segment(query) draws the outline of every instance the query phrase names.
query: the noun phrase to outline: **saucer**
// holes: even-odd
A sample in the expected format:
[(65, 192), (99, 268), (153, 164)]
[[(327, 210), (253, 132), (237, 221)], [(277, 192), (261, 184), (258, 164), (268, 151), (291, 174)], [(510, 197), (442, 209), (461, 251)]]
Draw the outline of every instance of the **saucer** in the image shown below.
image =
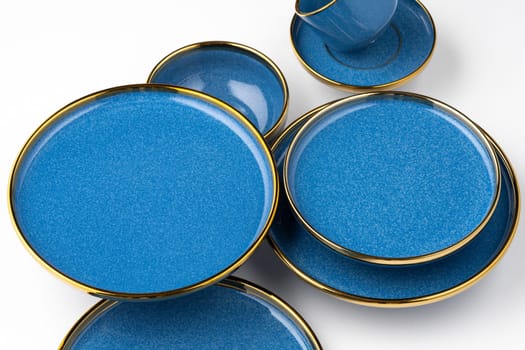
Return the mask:
[(237, 111), (216, 99), (192, 90), (159, 85), (132, 85), (109, 89), (85, 97), (61, 109), (36, 130), (23, 148), (15, 164), (9, 185), (9, 205), (14, 224), (22, 240), (33, 255), (50, 270), (75, 286), (99, 296), (111, 298), (158, 298), (189, 292), (216, 282), (238, 268), (263, 240), (275, 213), (278, 190), (277, 176), (270, 151), (260, 133)]
[(237, 278), (229, 278), (217, 284), (192, 294), (153, 303), (135, 303), (112, 301), (102, 301), (97, 304), (81, 318), (65, 338), (59, 350), (146, 349), (257, 349), (320, 350), (321, 346), (310, 328), (297, 312), (276, 296), (250, 283)]
[(489, 220), (496, 206), (500, 187), (500, 174), (495, 152), (482, 132), (466, 117), (451, 107), (427, 97), (403, 92), (363, 94), (340, 100), (319, 112), (303, 125), (289, 147), (283, 169), (284, 189), (294, 212), (305, 228), (325, 244), (345, 255), (368, 262), (392, 265), (406, 265), (434, 260), (455, 251), (475, 237)]
[(399, 0), (398, 7), (390, 25), (382, 35), (372, 44), (366, 48), (355, 52), (347, 53), (338, 52), (331, 49), (321, 40), (313, 29), (299, 17), (295, 15), (291, 24), (291, 39), (296, 55), (307, 70), (320, 80), (350, 91), (357, 91), (392, 88), (401, 85), (421, 72), (429, 61), (434, 49), (436, 37), (434, 23), (427, 9), (418, 0)]
[[(295, 218), (283, 194), (277, 214), (268, 236), (273, 249), (286, 265), (305, 281), (320, 289), (344, 300), (364, 305), (380, 307), (397, 307), (412, 306), (431, 303), (459, 293), (485, 276), (500, 260), (510, 245), (517, 228), (520, 203), (516, 178), (508, 160), (497, 144), (490, 140), (497, 151), (500, 164), (502, 177), (501, 192), (496, 209), (487, 225), (470, 243), (454, 253), (436, 261), (417, 265), (395, 267), (365, 263), (340, 254), (321, 243), (305, 230)], [(278, 168), (281, 174), (287, 148), (298, 130), (316, 111), (305, 115), (289, 126), (272, 147)]]
[(236, 43), (220, 41), (211, 41), (188, 45), (173, 52), (158, 63), (149, 76), (148, 83), (159, 83), (180, 86), (204, 92), (229, 104), (248, 118), (265, 136), (267, 140), (273, 139), (284, 128), (288, 103), (288, 88), (284, 76), (275, 63), (262, 53), (250, 47)]

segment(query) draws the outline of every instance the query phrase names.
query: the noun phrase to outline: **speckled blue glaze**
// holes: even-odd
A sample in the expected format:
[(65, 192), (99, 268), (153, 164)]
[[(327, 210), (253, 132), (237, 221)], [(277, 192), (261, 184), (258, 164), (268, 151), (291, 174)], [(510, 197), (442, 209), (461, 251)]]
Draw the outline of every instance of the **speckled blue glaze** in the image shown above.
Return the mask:
[(308, 25), (298, 16), (294, 17), (291, 30), (292, 42), (297, 53), (308, 67), (321, 76), (336, 84), (356, 88), (367, 88), (397, 82), (417, 71), (429, 58), (433, 49), (435, 38), (435, 30), (431, 19), (426, 11), (414, 0), (399, 0), (397, 10), (389, 26), (377, 39), (374, 43), (361, 50), (349, 53), (340, 53), (329, 48), (312, 27)]
[(313, 27), (324, 42), (334, 49), (340, 51), (349, 51), (359, 49), (368, 45), (378, 37), (389, 24), (396, 10), (398, 0), (338, 0), (333, 2), (330, 0), (297, 0), (296, 13), (306, 22)]
[[(307, 232), (295, 218), (283, 193), (277, 214), (270, 231), (269, 239), (287, 262), (291, 264), (307, 277), (316, 281), (335, 293), (351, 300), (362, 300), (385, 302), (398, 302), (434, 296), (451, 290), (470, 281), (483, 271), (491, 264), (511, 238), (516, 221), (518, 201), (516, 186), (500, 155), (500, 164), (502, 172), (501, 194), (495, 211), (488, 224), (469, 244), (453, 254), (439, 260), (423, 264), (397, 267), (369, 264), (342, 255), (324, 245)], [(279, 172), (282, 177), (282, 170), (285, 154), (294, 135), (307, 119), (305, 119), (292, 129), (287, 130), (287, 134), (273, 149)]]
[(196, 293), (167, 301), (152, 303), (134, 303), (118, 302), (91, 321), (77, 337), (72, 346), (65, 348), (74, 350), (165, 349), (266, 349), (307, 350), (315, 348), (303, 331), (287, 313), (271, 301), (245, 291), (225, 286), (214, 285)]
[(13, 214), (24, 239), (41, 258), (59, 272), (89, 287), (114, 293), (155, 294), (179, 290), (202, 282), (222, 272), (244, 255), (261, 236), (273, 210), (275, 191), (270, 155), (256, 131), (245, 127), (246, 121), (216, 104), (183, 91), (167, 88), (142, 86), (117, 88), (88, 99), (65, 111), (34, 138), (14, 172), (11, 193)]
[(260, 57), (253, 53), (240, 47), (224, 43), (204, 43), (203, 47), (198, 45), (190, 49), (176, 54), (156, 68), (148, 82), (181, 86), (204, 92), (217, 98), (231, 105), (244, 115), (265, 135), (276, 124), (286, 108), (285, 87), (274, 69)]
[(304, 220), (318, 233), (337, 245), (359, 254), (387, 259), (408, 259), (427, 255), (447, 249), (461, 242), (481, 225), (494, 206), (498, 191), (497, 169), (488, 148), (468, 126), (451, 112), (422, 98), (401, 94), (377, 94), (348, 100), (323, 110), (300, 131), (289, 152), (288, 173), (288, 192)]

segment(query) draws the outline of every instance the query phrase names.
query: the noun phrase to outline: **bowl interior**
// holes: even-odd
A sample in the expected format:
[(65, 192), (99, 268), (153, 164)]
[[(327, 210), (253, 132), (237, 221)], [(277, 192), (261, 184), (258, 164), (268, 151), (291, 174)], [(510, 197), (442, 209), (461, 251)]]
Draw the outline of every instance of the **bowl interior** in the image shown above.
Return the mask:
[(255, 53), (239, 47), (227, 44), (212, 44), (214, 45), (194, 46), (185, 50), (178, 51), (161, 64), (151, 76), (150, 82), (181, 86), (204, 92), (222, 100), (238, 110), (244, 115), (263, 133), (267, 133), (279, 120), (285, 109), (286, 101), (285, 88), (281, 77), (267, 61)]

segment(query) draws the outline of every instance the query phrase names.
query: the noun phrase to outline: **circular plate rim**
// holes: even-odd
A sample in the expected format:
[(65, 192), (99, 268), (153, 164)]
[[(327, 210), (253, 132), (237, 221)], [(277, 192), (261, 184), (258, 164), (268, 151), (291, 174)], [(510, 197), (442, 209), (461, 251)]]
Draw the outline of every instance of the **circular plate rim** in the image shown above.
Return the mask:
[[(191, 292), (215, 283), (226, 277), (237, 269), (251, 256), (264, 240), (275, 216), (279, 197), (279, 183), (274, 159), (268, 145), (261, 134), (249, 120), (239, 112), (224, 102), (204, 93), (186, 88), (160, 84), (129, 84), (105, 89), (82, 97), (64, 106), (44, 121), (31, 135), (25, 142), (17, 156), (10, 173), (8, 183), (7, 197), (8, 210), (11, 222), (16, 233), (23, 245), (33, 258), (47, 270), (60, 279), (77, 288), (95, 296), (112, 299), (130, 299), (137, 300), (160, 299)], [(166, 291), (149, 293), (132, 293), (115, 291), (98, 288), (78, 280), (61, 272), (41, 256), (26, 239), (24, 234), (18, 224), (13, 203), (13, 189), (18, 168), (31, 145), (49, 125), (62, 116), (73, 110), (82, 104), (103, 96), (129, 91), (146, 91), (151, 89), (168, 91), (187, 95), (211, 104), (224, 111), (243, 124), (261, 149), (261, 154), (265, 155), (269, 162), (268, 166), (271, 171), (270, 177), (272, 182), (271, 206), (265, 223), (253, 242), (239, 258), (226, 268), (217, 272), (205, 279), (188, 286)]]

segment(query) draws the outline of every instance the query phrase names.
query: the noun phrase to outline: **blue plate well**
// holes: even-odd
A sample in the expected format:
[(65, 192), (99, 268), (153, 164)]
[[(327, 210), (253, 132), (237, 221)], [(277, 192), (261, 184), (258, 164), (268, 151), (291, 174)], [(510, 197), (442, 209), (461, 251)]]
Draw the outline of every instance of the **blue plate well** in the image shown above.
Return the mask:
[(162, 60), (154, 69), (147, 82), (175, 85), (185, 87), (204, 92), (229, 104), (244, 115), (269, 139), (273, 138), (281, 129), (284, 125), (288, 101), (288, 88), (283, 75), (277, 66), (269, 58), (252, 48), (236, 43), (214, 41), (194, 44), (182, 48), (172, 53)]
[(419, 73), (430, 60), (435, 44), (436, 36), (434, 24), (430, 14), (418, 0), (399, 0), (397, 9), (388, 28), (373, 44), (361, 50), (348, 53), (341, 53), (329, 48), (320, 38), (314, 30), (298, 16), (294, 16), (291, 26), (291, 38), (296, 54), (305, 67), (317, 78), (341, 88), (352, 90), (365, 90), (398, 86)]
[(276, 175), (270, 153), (262, 137), (248, 121), (232, 108), (206, 95), (185, 89), (162, 86), (137, 85), (111, 89), (86, 97), (60, 110), (39, 128), (24, 147), (15, 165), (10, 184), (10, 202), (13, 218), (23, 240), (40, 261), (70, 282), (87, 291), (109, 297), (148, 298), (182, 293), (211, 283), (225, 276), (239, 266), (263, 239), (273, 216), (277, 197)]
[(495, 208), (500, 188), (499, 169), (493, 149), (478, 128), (460, 113), (445, 105), (427, 98), (405, 93), (383, 93), (357, 96), (332, 104), (312, 118), (299, 130), (290, 147), (284, 166), (284, 187), (293, 207), (299, 218), (311, 232), (325, 243), (344, 254), (371, 262), (397, 265), (428, 261), (448, 254), (471, 240), (484, 226)]
[(169, 300), (152, 303), (133, 303), (104, 301), (98, 304), (81, 319), (65, 339), (60, 349), (66, 350), (173, 349), (256, 349), (319, 350), (320, 346), (314, 334), (298, 314), (278, 298), (257, 287), (238, 279), (227, 279), (218, 284), (192, 294)]
[[(398, 306), (423, 304), (442, 299), (460, 292), (480, 279), (499, 261), (510, 244), (517, 228), (520, 202), (516, 179), (508, 161), (495, 143), (502, 174), (501, 194), (494, 213), (485, 228), (468, 244), (453, 254), (432, 262), (409, 266), (390, 266), (370, 264), (345, 256), (329, 248), (316, 239), (296, 220), (284, 195), (280, 202), (278, 211), (269, 235), (272, 246), (284, 263), (306, 281), (324, 291), (348, 301), (376, 306)], [(312, 113), (306, 115), (291, 125), (272, 147), (279, 171), (281, 175), (285, 156), (290, 143), (301, 126), (316, 113)]]

